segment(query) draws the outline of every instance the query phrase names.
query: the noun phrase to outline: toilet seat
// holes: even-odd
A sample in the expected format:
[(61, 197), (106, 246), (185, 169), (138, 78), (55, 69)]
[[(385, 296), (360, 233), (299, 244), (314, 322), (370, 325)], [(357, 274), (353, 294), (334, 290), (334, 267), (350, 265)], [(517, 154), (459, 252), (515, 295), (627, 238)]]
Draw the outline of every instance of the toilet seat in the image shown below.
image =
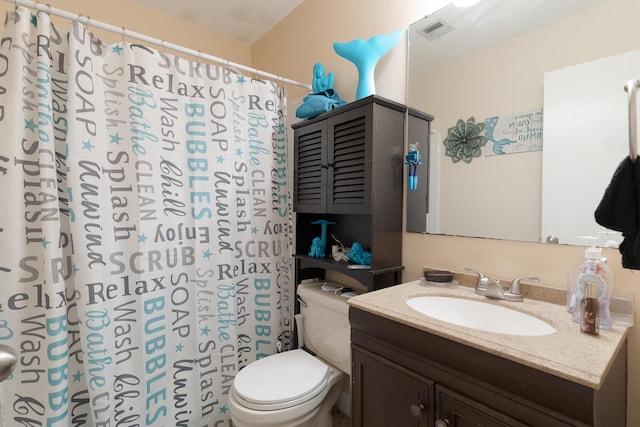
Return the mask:
[(237, 373), (233, 385), (233, 394), (248, 408), (264, 411), (289, 408), (305, 402), (313, 398), (323, 391), (327, 384), (330, 371), (328, 366), (300, 348), (266, 357), (248, 365)]

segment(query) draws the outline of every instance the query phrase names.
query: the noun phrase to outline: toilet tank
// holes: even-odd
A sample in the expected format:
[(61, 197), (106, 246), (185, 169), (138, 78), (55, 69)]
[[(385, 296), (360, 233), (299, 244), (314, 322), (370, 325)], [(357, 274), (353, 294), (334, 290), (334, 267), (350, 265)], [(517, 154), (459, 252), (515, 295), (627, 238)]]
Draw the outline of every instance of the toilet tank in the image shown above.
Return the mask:
[(323, 292), (321, 282), (300, 283), (297, 289), (298, 295), (306, 305), (300, 304), (300, 311), (303, 316), (303, 332), (304, 346), (323, 359), (345, 373), (350, 374), (350, 326), (348, 318), (348, 309), (347, 298), (337, 295), (333, 292)]

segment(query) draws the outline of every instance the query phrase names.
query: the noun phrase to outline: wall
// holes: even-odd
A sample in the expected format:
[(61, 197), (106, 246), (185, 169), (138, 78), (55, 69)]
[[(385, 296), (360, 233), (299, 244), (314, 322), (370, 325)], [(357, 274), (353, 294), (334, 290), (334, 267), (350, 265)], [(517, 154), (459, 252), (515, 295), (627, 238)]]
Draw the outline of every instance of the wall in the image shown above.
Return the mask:
[[(393, 7), (387, 0), (353, 0), (346, 2), (335, 0), (306, 0), (293, 13), (253, 46), (253, 66), (301, 81), (311, 82), (313, 63), (320, 62), (337, 76), (335, 87), (344, 100), (353, 100), (357, 81), (355, 67), (332, 51), (332, 43), (360, 38), (367, 39), (376, 34), (384, 34), (403, 28), (442, 5), (432, 0), (401, 0), (393, 2)], [(582, 259), (584, 251), (581, 247), (417, 234), (405, 234), (403, 248), (404, 280), (414, 280), (421, 277), (425, 265), (461, 272), (465, 266), (476, 268), (491, 276), (507, 279), (522, 275), (537, 274), (544, 283), (561, 288), (565, 288), (566, 274)], [(406, 48), (399, 44), (381, 60), (376, 69), (376, 91), (379, 95), (401, 102), (405, 101)], [(629, 333), (628, 388), (628, 425), (640, 425), (640, 327), (636, 326)], [(640, 283), (640, 272), (621, 268), (621, 259), (618, 251), (609, 249), (604, 251), (615, 274), (616, 289), (634, 291)], [(597, 32), (599, 37), (598, 48), (607, 43), (601, 32)], [(301, 96), (305, 92), (289, 91), (292, 97)], [(636, 324), (640, 322), (636, 310)]]
[[(311, 83), (314, 62), (321, 62), (327, 72), (333, 72), (335, 76), (335, 83), (334, 87), (343, 100), (354, 101), (357, 82), (357, 70), (352, 63), (337, 55), (333, 50), (333, 42), (346, 42), (357, 38), (366, 39), (378, 34), (387, 34), (407, 27), (410, 22), (417, 19), (428, 12), (424, 5), (425, 1), (413, 0), (394, 1), (393, 7), (383, 0), (370, 1), (306, 0), (291, 13), (281, 24), (276, 26), (252, 46), (253, 66), (300, 81)], [(402, 102), (406, 99), (406, 78), (405, 74), (406, 48), (406, 39), (404, 35), (402, 40), (380, 60), (376, 69), (376, 92), (390, 99)], [(438, 5), (445, 4), (445, 0), (427, 0), (427, 3)], [(300, 95), (300, 91), (296, 89), (294, 95)]]
[[(159, 12), (129, 0), (85, 0), (81, 1), (73, 0), (49, 0), (40, 4), (48, 4), (54, 8), (60, 9), (129, 30), (199, 51), (203, 53), (226, 59), (233, 62), (249, 66), (251, 62), (251, 48), (247, 45), (224, 35), (205, 30), (197, 27), (190, 22), (179, 20), (167, 14)], [(122, 35), (115, 34), (94, 28), (93, 31), (106, 42), (117, 42), (122, 40)], [(68, 24), (63, 20), (54, 18), (57, 24), (65, 28)], [(7, 8), (12, 7), (11, 3), (5, 2)], [(124, 39), (128, 42), (138, 42), (132, 39)]]

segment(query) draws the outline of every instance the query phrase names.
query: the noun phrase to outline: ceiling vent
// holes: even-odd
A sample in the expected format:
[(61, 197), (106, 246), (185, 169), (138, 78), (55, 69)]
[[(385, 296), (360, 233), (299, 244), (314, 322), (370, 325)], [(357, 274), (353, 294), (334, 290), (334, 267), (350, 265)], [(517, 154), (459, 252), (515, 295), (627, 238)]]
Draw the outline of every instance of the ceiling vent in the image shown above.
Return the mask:
[(433, 23), (429, 23), (426, 27), (421, 28), (418, 32), (429, 40), (434, 40), (441, 37), (446, 34), (454, 30), (452, 26), (445, 21), (441, 19)]

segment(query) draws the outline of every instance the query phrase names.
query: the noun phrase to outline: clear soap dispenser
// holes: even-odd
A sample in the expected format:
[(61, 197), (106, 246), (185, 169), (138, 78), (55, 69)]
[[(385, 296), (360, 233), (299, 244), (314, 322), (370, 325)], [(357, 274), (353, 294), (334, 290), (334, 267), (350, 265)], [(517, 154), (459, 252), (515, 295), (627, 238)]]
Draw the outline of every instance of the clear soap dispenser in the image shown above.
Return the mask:
[(587, 295), (587, 287), (593, 288), (595, 292), (595, 296), (599, 303), (599, 328), (607, 330), (612, 329), (612, 322), (609, 307), (609, 303), (614, 284), (613, 275), (605, 260), (603, 260), (601, 248), (592, 246), (585, 250), (585, 257), (582, 263), (576, 267), (568, 291), (567, 308), (572, 314), (573, 320), (581, 325), (583, 323), (581, 306), (581, 302)]

